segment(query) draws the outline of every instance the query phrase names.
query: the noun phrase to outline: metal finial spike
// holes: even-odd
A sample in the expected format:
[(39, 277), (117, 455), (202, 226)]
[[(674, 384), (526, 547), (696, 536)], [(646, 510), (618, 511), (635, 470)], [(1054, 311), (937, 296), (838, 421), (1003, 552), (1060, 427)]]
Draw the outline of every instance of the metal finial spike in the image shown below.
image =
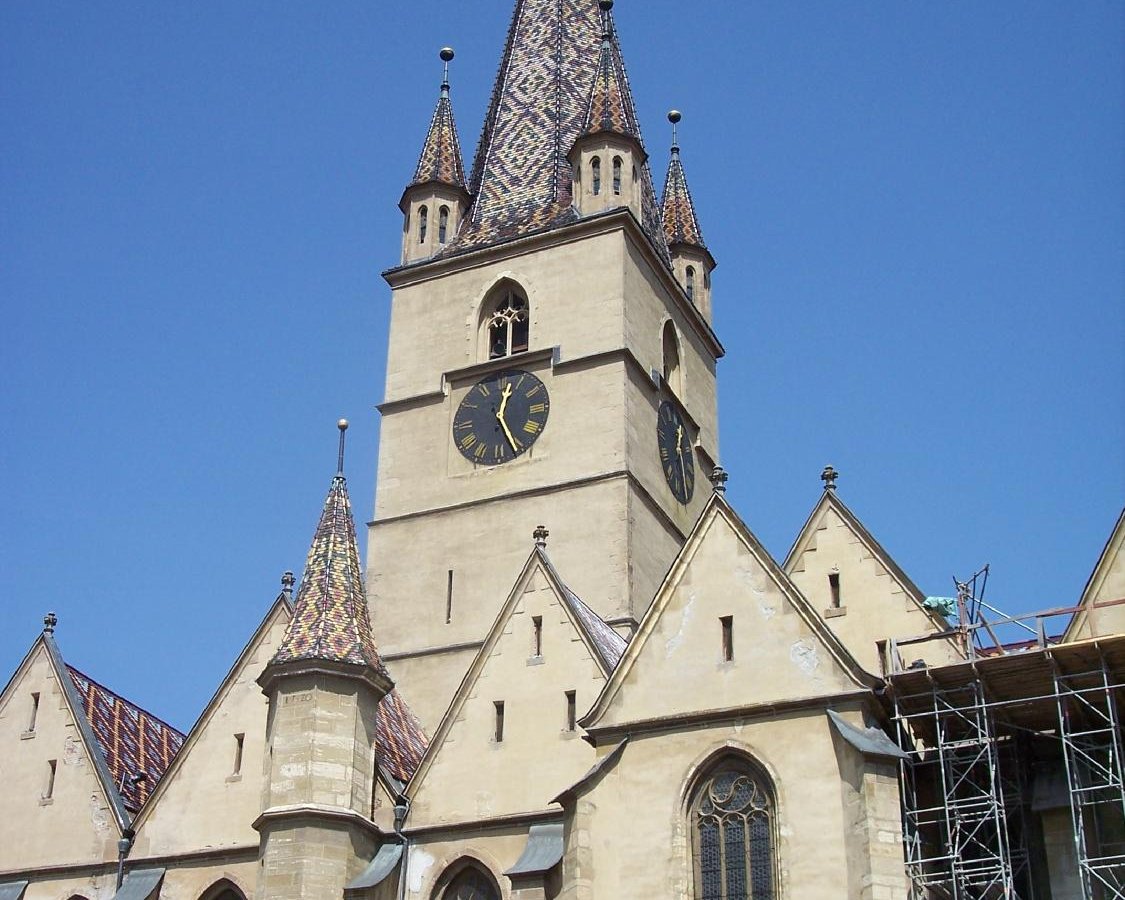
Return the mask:
[(726, 493), (726, 484), (729, 479), (729, 475), (723, 467), (719, 466), (715, 466), (709, 477), (715, 493), (722, 495)]
[(447, 46), (442, 48), (439, 55), (444, 64), (443, 80), (441, 87), (443, 95), (447, 95), (450, 89), (449, 76), (449, 63), (454, 59), (455, 55), (453, 48)]
[(337, 424), (340, 434), (339, 441), (338, 464), (337, 477), (343, 477), (344, 471), (345, 436), (350, 423), (345, 419), (340, 419)]
[(538, 525), (533, 532), (533, 537), (535, 546), (542, 549), (546, 547), (549, 534), (549, 532), (546, 527), (542, 525)]
[(680, 111), (673, 109), (668, 112), (667, 117), (672, 126), (672, 153), (677, 155), (679, 151), (678, 138), (678, 124), (682, 119), (682, 115)]
[(610, 13), (614, 5), (614, 0), (599, 0), (599, 7), (602, 14), (603, 36), (603, 44), (608, 45), (611, 41), (611, 36)]
[(293, 571), (285, 571), (281, 578), (282, 592), (291, 598), (295, 582), (295, 577)]
[(57, 625), (58, 621), (57, 615), (53, 612), (49, 612), (43, 617), (44, 626), (43, 633), (53, 634)]
[(825, 490), (832, 491), (836, 490), (836, 481), (840, 474), (830, 464), (823, 469), (820, 477), (825, 485)]

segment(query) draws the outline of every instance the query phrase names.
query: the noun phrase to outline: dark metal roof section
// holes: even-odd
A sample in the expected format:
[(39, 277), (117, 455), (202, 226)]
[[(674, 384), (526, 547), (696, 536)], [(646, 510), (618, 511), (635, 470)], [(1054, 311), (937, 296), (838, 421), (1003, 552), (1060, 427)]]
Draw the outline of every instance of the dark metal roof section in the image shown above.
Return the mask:
[(25, 890), (29, 883), (25, 879), (24, 881), (0, 883), (0, 900), (21, 900)]
[(900, 749), (879, 727), (859, 728), (848, 722), (834, 710), (828, 709), (827, 714), (834, 728), (843, 739), (862, 753), (869, 756), (890, 757), (901, 759), (908, 759), (910, 755)]
[(365, 870), (345, 887), (345, 891), (355, 891), (374, 888), (386, 879), (396, 868), (403, 854), (403, 844), (395, 842), (383, 844)]
[(165, 868), (151, 868), (134, 870), (127, 873), (113, 900), (151, 900), (159, 895), (159, 889), (165, 874)]
[(519, 859), (514, 866), (503, 873), (508, 877), (544, 874), (561, 861), (564, 852), (563, 823), (533, 824), (529, 830), (527, 842)]
[(536, 550), (543, 564), (562, 588), (563, 596), (575, 619), (596, 651), (605, 670), (608, 674), (615, 668), (625, 651), (627, 643), (615, 630), (581, 600), (563, 581), (547, 555), (544, 547), (537, 545)]
[[(566, 156), (586, 126), (590, 101), (602, 58), (603, 18), (597, 0), (517, 0), (505, 47), (475, 158), (469, 188), (474, 201), (460, 233), (444, 253), (450, 255), (562, 226), (578, 219), (572, 204), (572, 170)], [(644, 211), (642, 225), (663, 259), (667, 255), (649, 167), (641, 167)], [(622, 64), (618, 84), (621, 108), (636, 122), (632, 99)], [(620, 59), (615, 30), (613, 33), (614, 54)]]

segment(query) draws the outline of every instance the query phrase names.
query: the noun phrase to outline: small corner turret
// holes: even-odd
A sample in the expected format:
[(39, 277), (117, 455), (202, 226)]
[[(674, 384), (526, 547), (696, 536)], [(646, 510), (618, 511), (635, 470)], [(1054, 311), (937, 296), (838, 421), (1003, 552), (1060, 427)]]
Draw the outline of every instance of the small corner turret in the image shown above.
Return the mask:
[(616, 40), (611, 14), (614, 0), (599, 0), (603, 31), (598, 68), (589, 97), (585, 124), (567, 155), (573, 174), (572, 196), (576, 212), (585, 216), (620, 207), (628, 207), (639, 221), (643, 220), (641, 171), (648, 157), (640, 141), (640, 132), (619, 46)]
[(680, 156), (677, 127), (683, 116), (676, 109), (667, 114), (673, 130), (671, 155), (662, 204), (662, 212), (665, 234), (675, 275), (688, 298), (699, 310), (708, 323), (712, 321), (711, 287), (711, 273), (717, 264), (704, 243)]
[(457, 233), (469, 203), (461, 151), (450, 98), (449, 63), (454, 57), (453, 49), (445, 46), (440, 53), (444, 71), (440, 95), (413, 179), (404, 192), (399, 204), (404, 216), (402, 255), (403, 265), (429, 258), (441, 252)]

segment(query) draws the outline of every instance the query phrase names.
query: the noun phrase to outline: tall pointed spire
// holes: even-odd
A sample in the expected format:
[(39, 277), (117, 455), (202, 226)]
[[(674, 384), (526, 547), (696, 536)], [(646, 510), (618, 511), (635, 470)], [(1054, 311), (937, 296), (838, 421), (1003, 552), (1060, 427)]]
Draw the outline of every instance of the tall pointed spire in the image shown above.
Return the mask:
[[(613, 103), (640, 143), (633, 102), (612, 22), (597, 0), (517, 0), (505, 47), (468, 185), (474, 202), (454, 246), (459, 249), (475, 248), (575, 222), (572, 193), (574, 174), (567, 155), (587, 126), (595, 81), (602, 69), (605, 22), (609, 19), (612, 90), (617, 98)], [(660, 253), (665, 252), (655, 194), (647, 164), (638, 166), (645, 209), (640, 219)]]
[(374, 642), (365, 597), (354, 521), (342, 468), (344, 434), (347, 428), (346, 419), (339, 422), (340, 436), (340, 464), (333, 480), (309, 550), (304, 571), (294, 605), (294, 614), (270, 666), (301, 661), (319, 661), (367, 667), (384, 676), (386, 672)]
[(461, 151), (451, 103), (448, 63), (454, 58), (454, 51), (447, 47), (441, 50), (440, 56), (445, 65), (439, 98), (410, 187), (431, 183), (440, 183), (463, 189), (465, 185), (465, 175)]
[(612, 133), (631, 138), (639, 142), (640, 131), (632, 101), (620, 49), (613, 38), (610, 10), (612, 3), (608, 1), (601, 4), (603, 15), (603, 34), (598, 69), (591, 89), (583, 135)]
[(680, 244), (694, 247), (705, 248), (700, 228), (681, 159), (676, 127), (683, 117), (678, 111), (673, 110), (667, 115), (673, 127), (673, 142), (670, 162), (666, 179), (662, 205), (665, 238), (670, 247)]

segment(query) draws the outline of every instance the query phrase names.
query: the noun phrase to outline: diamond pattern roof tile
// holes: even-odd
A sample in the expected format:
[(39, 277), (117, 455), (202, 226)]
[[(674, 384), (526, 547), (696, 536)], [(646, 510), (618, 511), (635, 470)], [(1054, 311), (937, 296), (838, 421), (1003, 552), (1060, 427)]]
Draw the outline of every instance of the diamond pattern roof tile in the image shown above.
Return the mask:
[(294, 604), (294, 614), (271, 664), (277, 664), (303, 660), (321, 660), (369, 667), (386, 676), (386, 671), (374, 643), (364, 591), (354, 522), (344, 477), (340, 474), (334, 478), (309, 550), (305, 568)]
[(668, 245), (683, 244), (706, 249), (678, 149), (673, 147), (672, 157), (669, 166), (662, 205), (664, 233)]
[[(166, 723), (96, 682), (68, 664), (67, 670), (80, 698), (83, 709), (126, 809), (133, 813), (137, 812), (163, 776), (185, 740), (185, 735)], [(133, 777), (143, 772), (147, 779), (136, 781)]]
[(376, 756), (383, 768), (396, 779), (404, 784), (410, 780), (418, 766), (428, 746), (428, 739), (421, 724), (396, 688), (388, 693), (381, 701), (376, 714)]
[(442, 93), (435, 110), (427, 136), (410, 186), (436, 182), (464, 189), (466, 184), (462, 155), (448, 90), (443, 86)]
[(619, 46), (614, 40), (603, 41), (598, 68), (591, 90), (583, 133), (587, 135), (609, 132), (639, 140), (640, 132)]

